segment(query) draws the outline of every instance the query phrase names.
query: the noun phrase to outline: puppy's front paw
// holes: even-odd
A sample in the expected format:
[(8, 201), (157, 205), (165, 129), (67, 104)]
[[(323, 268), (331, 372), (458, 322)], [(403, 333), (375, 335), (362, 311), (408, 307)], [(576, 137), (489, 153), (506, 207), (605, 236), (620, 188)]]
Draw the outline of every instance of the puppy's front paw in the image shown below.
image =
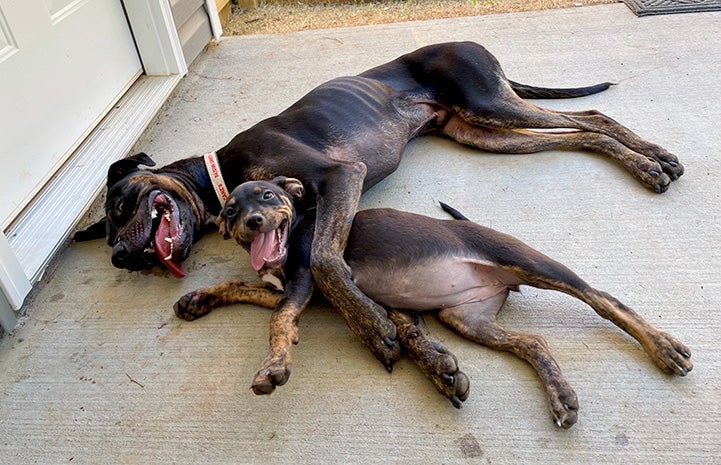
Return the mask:
[(213, 310), (213, 296), (199, 289), (200, 290), (193, 291), (181, 297), (174, 305), (174, 310), (177, 317), (190, 321), (197, 319), (206, 315)]

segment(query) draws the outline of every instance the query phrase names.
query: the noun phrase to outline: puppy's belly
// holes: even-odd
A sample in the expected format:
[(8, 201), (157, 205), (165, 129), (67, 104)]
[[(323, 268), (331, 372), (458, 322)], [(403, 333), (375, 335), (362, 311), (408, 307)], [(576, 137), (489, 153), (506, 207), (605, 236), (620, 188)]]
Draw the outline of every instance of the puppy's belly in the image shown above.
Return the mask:
[(401, 267), (393, 267), (387, 263), (350, 262), (355, 283), (366, 295), (382, 305), (392, 308), (421, 311), (453, 307), (467, 303), (483, 301), (507, 289), (516, 290), (521, 282), (513, 273), (504, 270), (490, 263), (463, 257), (448, 256), (428, 259)]

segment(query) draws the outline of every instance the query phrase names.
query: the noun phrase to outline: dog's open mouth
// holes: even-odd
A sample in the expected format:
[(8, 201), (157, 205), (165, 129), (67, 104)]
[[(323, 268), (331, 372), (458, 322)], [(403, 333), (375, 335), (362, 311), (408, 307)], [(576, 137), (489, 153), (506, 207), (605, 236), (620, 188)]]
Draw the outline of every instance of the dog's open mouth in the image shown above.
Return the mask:
[(277, 229), (258, 234), (253, 240), (250, 246), (250, 251), (251, 264), (254, 269), (258, 271), (265, 267), (272, 268), (276, 268), (280, 267), (284, 264), (287, 252), (286, 247), (288, 236), (288, 221), (285, 219)]
[(160, 262), (166, 266), (175, 277), (182, 278), (186, 274), (179, 262), (176, 250), (175, 244), (179, 244), (181, 229), (179, 218), (179, 213), (172, 198), (161, 192), (154, 195), (150, 211), (154, 233), (151, 240), (152, 244), (150, 248), (145, 251), (150, 252), (154, 251)]

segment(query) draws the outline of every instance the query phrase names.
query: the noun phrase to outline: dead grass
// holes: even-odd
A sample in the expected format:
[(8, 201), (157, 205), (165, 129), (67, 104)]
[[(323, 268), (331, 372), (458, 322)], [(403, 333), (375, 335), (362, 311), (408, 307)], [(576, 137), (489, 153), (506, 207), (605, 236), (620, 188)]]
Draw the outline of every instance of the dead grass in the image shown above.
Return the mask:
[(234, 5), (228, 22), (223, 32), (228, 35), (274, 34), (313, 29), (343, 27), (468, 16), (585, 6), (610, 3), (614, 3), (619, 0), (398, 0), (342, 2), (268, 0), (259, 2), (259, 8), (241, 8)]

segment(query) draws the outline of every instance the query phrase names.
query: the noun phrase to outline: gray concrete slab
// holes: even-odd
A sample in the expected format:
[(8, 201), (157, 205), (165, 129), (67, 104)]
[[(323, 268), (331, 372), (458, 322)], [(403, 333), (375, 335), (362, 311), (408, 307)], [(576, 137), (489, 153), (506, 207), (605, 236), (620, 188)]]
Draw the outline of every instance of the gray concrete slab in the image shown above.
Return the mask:
[(268, 310), (234, 305), (193, 323), (176, 320), (171, 304), (184, 292), (230, 277), (253, 277), (244, 251), (216, 236), (203, 238), (186, 264), (190, 275), (181, 282), (162, 272), (131, 273), (111, 268), (108, 248), (102, 241), (67, 246), (28, 302), (25, 326), (0, 342), (0, 464), (396, 463), (639, 463), (717, 463), (721, 454), (721, 369), (718, 335), (721, 330), (721, 242), (719, 184), (715, 171), (721, 138), (719, 89), (721, 13), (710, 13), (636, 18), (624, 5), (618, 5), (263, 36), (227, 38), (201, 56), (137, 146), (162, 163), (222, 146), (238, 131), (286, 107), (313, 86), (338, 75), (354, 73), (431, 42), (460, 39), (479, 41), (499, 57), (511, 79), (542, 85), (575, 85), (611, 80), (620, 84), (598, 96), (553, 104), (554, 108), (597, 108), (679, 155), (688, 171), (664, 196), (645, 190), (615, 164), (595, 155), (553, 152), (530, 156), (485, 155), (433, 137), (414, 141), (397, 172), (364, 196), (363, 207), (388, 206), (439, 216), (436, 198), (455, 205), (476, 221), (513, 234), (570, 266), (594, 285), (616, 295), (656, 325), (678, 336), (694, 350), (695, 371), (680, 380), (658, 372), (635, 342), (579, 302), (559, 294), (527, 288), (509, 299), (503, 320), (509, 327), (543, 335), (581, 400), (580, 421), (569, 431), (553, 427), (539, 381), (529, 367), (514, 358), (464, 341), (432, 321), (431, 332), (457, 354), (472, 383), (470, 398), (459, 411), (438, 395), (409, 360), (400, 361), (391, 375), (364, 350), (331, 308), (317, 303), (304, 314), (290, 382), (268, 398), (253, 395), (248, 386), (266, 351)]

